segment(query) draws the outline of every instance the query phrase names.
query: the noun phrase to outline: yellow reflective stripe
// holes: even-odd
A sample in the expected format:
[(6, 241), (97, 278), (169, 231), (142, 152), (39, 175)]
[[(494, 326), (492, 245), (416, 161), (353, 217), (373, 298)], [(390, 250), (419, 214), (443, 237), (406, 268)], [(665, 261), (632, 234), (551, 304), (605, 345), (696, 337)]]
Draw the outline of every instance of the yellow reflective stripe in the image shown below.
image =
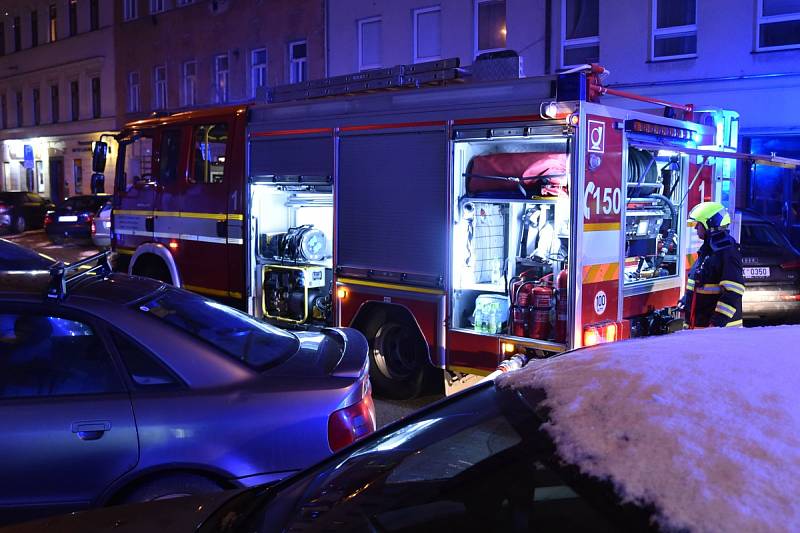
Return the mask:
[(242, 214), (211, 213), (189, 212), (156, 211), (140, 210), (130, 210), (116, 209), (112, 212), (117, 215), (159, 216), (164, 217), (192, 218), (211, 219), (243, 220), (244, 218)]
[(715, 311), (720, 313), (730, 318), (734, 316), (736, 309), (732, 306), (720, 301), (718, 301), (716, 306)]
[(694, 289), (695, 287), (695, 280), (693, 279), (689, 279), (687, 282), (687, 288), (690, 289)]
[(112, 214), (119, 215), (132, 215), (149, 216), (153, 216), (153, 211), (141, 210), (128, 210), (114, 209)]
[(184, 284), (183, 287), (184, 288), (191, 291), (218, 297), (229, 297), (239, 299), (242, 297), (242, 294), (238, 292), (214, 289), (193, 285)]
[(740, 319), (741, 320), (732, 321), (728, 323), (727, 323), (725, 327), (740, 327), (743, 325), (743, 321)]
[(721, 290), (720, 286), (714, 285), (703, 285), (696, 287), (695, 291), (699, 294), (710, 295), (716, 294), (720, 294)]
[(726, 290), (732, 292), (743, 295), (745, 291), (745, 285), (732, 281), (728, 280), (724, 280), (720, 282), (720, 286)]

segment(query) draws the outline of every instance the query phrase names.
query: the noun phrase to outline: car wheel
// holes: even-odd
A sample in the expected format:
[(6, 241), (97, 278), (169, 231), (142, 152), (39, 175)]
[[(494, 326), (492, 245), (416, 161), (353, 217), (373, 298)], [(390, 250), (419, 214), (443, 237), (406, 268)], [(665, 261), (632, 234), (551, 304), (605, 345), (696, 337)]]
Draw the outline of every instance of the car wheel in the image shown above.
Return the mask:
[(24, 216), (17, 216), (13, 223), (13, 228), (14, 232), (19, 233), (23, 233), (26, 229), (26, 222)]
[(424, 341), (417, 330), (401, 322), (388, 321), (372, 325), (366, 335), (369, 341), (370, 351), (370, 379), (377, 396), (401, 400), (413, 398), (419, 395), (422, 389), (428, 364), (427, 350)]
[(192, 474), (173, 474), (157, 478), (137, 486), (122, 499), (122, 503), (131, 503), (153, 501), (222, 491), (224, 487), (205, 477)]

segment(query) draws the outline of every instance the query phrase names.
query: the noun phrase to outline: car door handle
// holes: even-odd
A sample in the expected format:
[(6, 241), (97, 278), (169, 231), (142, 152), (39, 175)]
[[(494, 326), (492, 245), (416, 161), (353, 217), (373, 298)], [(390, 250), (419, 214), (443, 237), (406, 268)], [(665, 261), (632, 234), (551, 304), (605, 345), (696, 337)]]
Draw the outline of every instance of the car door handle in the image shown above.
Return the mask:
[(73, 422), (71, 425), (71, 431), (77, 434), (78, 438), (88, 441), (100, 439), (106, 431), (110, 431), (111, 427), (111, 422), (106, 420), (100, 420), (96, 421), (87, 421)]
[(145, 218), (145, 231), (149, 232), (153, 232), (154, 230), (154, 217), (150, 216)]
[(216, 228), (217, 230), (217, 236), (222, 238), (226, 238), (227, 236), (227, 222), (224, 220), (219, 220), (218, 219)]

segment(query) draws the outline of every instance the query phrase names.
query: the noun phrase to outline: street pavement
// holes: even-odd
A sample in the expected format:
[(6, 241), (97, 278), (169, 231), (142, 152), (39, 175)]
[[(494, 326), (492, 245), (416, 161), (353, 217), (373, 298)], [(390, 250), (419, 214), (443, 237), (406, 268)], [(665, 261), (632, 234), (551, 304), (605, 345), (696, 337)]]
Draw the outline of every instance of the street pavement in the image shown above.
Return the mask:
[[(58, 260), (66, 262), (74, 262), (100, 252), (97, 248), (85, 245), (71, 244), (58, 245), (51, 243), (43, 230), (35, 230), (16, 235), (2, 235), (2, 237)], [(413, 400), (399, 401), (375, 399), (377, 426), (381, 427), (407, 415), (424, 406), (440, 399), (443, 395), (428, 395)]]

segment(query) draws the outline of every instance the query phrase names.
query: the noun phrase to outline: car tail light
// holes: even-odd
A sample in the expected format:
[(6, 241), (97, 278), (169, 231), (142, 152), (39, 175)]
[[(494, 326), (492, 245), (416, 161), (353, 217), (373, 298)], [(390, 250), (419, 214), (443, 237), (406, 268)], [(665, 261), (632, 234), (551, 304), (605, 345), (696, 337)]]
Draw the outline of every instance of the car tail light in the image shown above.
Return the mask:
[(606, 323), (588, 326), (584, 327), (583, 340), (583, 346), (591, 346), (603, 343), (613, 342), (619, 339), (619, 326), (614, 322), (610, 322)]
[(330, 416), (328, 422), (328, 439), (330, 449), (335, 452), (345, 447), (359, 439), (375, 431), (376, 427), (375, 409), (370, 390), (368, 389), (359, 402), (334, 412)]
[(8, 209), (7, 205), (0, 203), (0, 213), (5, 213), (9, 210)]
[(54, 222), (54, 218), (53, 214), (47, 213), (44, 220), (44, 225), (47, 226), (53, 223)]
[(780, 265), (781, 268), (787, 270), (796, 270), (800, 269), (800, 260), (796, 261), (791, 261)]
[(96, 225), (94, 220), (91, 220), (91, 234), (94, 235), (96, 234)]

